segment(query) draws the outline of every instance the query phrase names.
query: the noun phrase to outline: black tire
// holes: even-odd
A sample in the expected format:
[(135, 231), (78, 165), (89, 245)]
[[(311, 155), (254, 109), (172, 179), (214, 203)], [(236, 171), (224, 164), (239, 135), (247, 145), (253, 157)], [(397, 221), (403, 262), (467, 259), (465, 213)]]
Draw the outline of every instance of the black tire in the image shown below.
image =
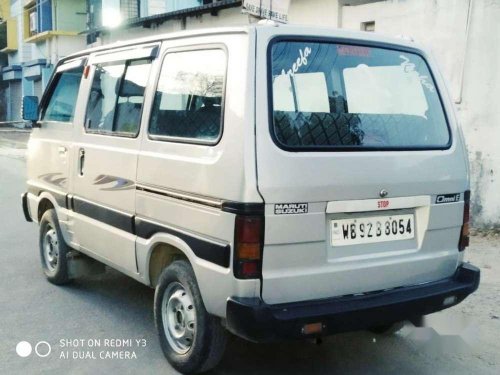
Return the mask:
[[(54, 209), (48, 209), (43, 215), (40, 221), (39, 232), (39, 245), (42, 267), (44, 273), (48, 281), (56, 285), (62, 285), (68, 283), (70, 280), (68, 270), (68, 260), (67, 256), (70, 249), (65, 242), (59, 225), (56, 213)], [(52, 250), (53, 253), (57, 252), (57, 262), (50, 261), (45, 247), (50, 239), (53, 239), (54, 243)]]
[(395, 323), (382, 325), (370, 328), (370, 332), (381, 335), (384, 335), (389, 336), (394, 334), (399, 331), (404, 327), (405, 323), (404, 321), (402, 322), (397, 322)]
[[(176, 370), (184, 374), (189, 374), (205, 372), (215, 367), (221, 359), (224, 353), (227, 337), (227, 332), (221, 324), (220, 319), (209, 314), (205, 309), (192, 267), (186, 260), (176, 260), (161, 273), (158, 284), (155, 291), (154, 306), (155, 323), (158, 331), (161, 347), (166, 358)], [(196, 326), (191, 344), (186, 353), (179, 353), (167, 338), (168, 333), (164, 325), (164, 319), (161, 305), (165, 305), (163, 311), (167, 311), (168, 294), (171, 289), (179, 284), (188, 295), (190, 303), (195, 306), (193, 315), (196, 319)], [(192, 309), (191, 304), (188, 308)]]
[(426, 316), (424, 315), (420, 315), (422, 316), (416, 316), (410, 319), (410, 321), (414, 326), (418, 328), (421, 327), (426, 327), (427, 325), (426, 320)]

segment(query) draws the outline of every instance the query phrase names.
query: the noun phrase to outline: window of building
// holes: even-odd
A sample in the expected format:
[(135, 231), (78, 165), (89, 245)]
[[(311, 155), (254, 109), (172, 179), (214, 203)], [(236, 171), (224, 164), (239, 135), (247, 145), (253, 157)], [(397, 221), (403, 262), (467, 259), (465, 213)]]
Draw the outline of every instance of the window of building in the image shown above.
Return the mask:
[(25, 26), (23, 34), (25, 39), (34, 36), (39, 33), (52, 30), (53, 28), (53, 18), (52, 0), (37, 0), (35, 1), (25, 1), (23, 7), (23, 22)]
[(184, 141), (192, 141), (196, 143), (215, 143), (221, 135), (223, 106), (224, 85), (226, 70), (226, 56), (224, 51), (219, 49), (211, 49), (171, 53), (167, 55), (164, 61), (155, 97), (150, 123), (149, 131), (152, 136), (168, 137), (173, 140)]
[(368, 21), (366, 22), (362, 22), (361, 24), (361, 28), (360, 28), (362, 31), (373, 32), (375, 31), (375, 21)]
[(87, 107), (86, 122), (87, 131), (106, 134), (111, 134), (127, 136), (136, 136), (139, 130), (145, 89), (149, 75), (150, 60), (137, 60), (128, 62), (121, 62), (106, 64), (97, 64)]
[(49, 121), (72, 122), (73, 120), (75, 108), (81, 80), (83, 73), (83, 67), (77, 67), (79, 68), (72, 69), (58, 73), (55, 77), (53, 82), (48, 90), (49, 94), (47, 105), (43, 111), (42, 109), (42, 120)]

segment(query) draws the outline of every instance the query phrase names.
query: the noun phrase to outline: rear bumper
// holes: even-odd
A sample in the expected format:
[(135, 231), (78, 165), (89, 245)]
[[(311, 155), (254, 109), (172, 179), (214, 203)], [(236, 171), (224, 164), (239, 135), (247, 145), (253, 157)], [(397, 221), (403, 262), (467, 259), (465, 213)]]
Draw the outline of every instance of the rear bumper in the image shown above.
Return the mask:
[(453, 277), (435, 282), (395, 289), (363, 295), (338, 297), (329, 299), (274, 305), (267, 305), (259, 298), (229, 298), (227, 305), (227, 328), (233, 333), (251, 341), (260, 342), (278, 339), (303, 338), (308, 337), (301, 332), (305, 324), (314, 323), (322, 323), (322, 335), (365, 329), (376, 326), (405, 320), (439, 311), (459, 303), (478, 288), (480, 279), (480, 273), (479, 269), (469, 264), (464, 263), (457, 270)]

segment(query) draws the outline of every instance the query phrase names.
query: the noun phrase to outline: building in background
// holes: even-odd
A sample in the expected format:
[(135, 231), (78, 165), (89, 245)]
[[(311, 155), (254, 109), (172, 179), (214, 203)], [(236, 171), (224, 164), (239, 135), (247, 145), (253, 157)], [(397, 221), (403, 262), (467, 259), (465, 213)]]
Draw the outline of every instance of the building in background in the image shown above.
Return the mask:
[[(500, 21), (500, 1), (495, 0), (292, 0), (289, 12), (290, 23), (297, 23), (375, 32), (393, 36), (406, 35), (430, 49), (436, 57), (448, 85), (467, 139), (471, 164), (473, 203), (473, 221), (475, 225), (484, 227), (500, 225), (500, 148), (498, 144), (500, 137), (500, 109), (496, 102), (500, 95)], [(226, 0), (212, 1), (143, 0), (138, 2), (138, 12), (131, 17), (124, 17), (115, 25), (91, 24), (89, 30), (91, 45), (98, 45), (140, 36), (197, 28), (246, 24), (250, 22), (249, 17), (241, 12), (241, 1)], [(120, 3), (121, 10), (130, 1), (99, 0), (99, 2)]]
[[(191, 17), (195, 19), (205, 18), (202, 16), (206, 14), (212, 17), (204, 17), (209, 20), (203, 24), (204, 28), (213, 25), (231, 25), (230, 14), (236, 14), (237, 24), (243, 24), (248, 23), (248, 17), (241, 14), (242, 1), (238, 0), (87, 0), (88, 24), (88, 34), (87, 41), (89, 45), (102, 45), (114, 40), (177, 30), (188, 29), (192, 26), (185, 24), (191, 21)], [(233, 9), (229, 12), (222, 11), (229, 8)]]
[(394, 0), (392, 1), (365, 1), (360, 5), (339, 7), (338, 27), (359, 30), (364, 22), (373, 22), (375, 32), (391, 35), (406, 34), (432, 51), (448, 84), (451, 97), (456, 106), (459, 121), (462, 125), (467, 143), (471, 165), (472, 203), (472, 216), (474, 225), (484, 227), (500, 226), (500, 136), (500, 108), (497, 103), (500, 93), (500, 14), (500, 0)]
[(4, 59), (1, 75), (4, 87), (3, 92), (6, 99), (5, 120), (10, 121), (19, 121), (20, 117), (21, 100), (23, 95), (36, 95), (40, 97), (50, 77), (54, 64), (61, 58), (86, 46), (85, 36), (81, 34), (86, 30), (86, 0), (1, 0), (2, 12), (6, 13), (5, 19), (0, 26), (0, 34), (4, 33), (3, 43), (0, 47), (0, 51)]
[[(430, 49), (435, 56), (448, 85), (467, 139), (471, 164), (474, 224), (483, 227), (500, 225), (500, 177), (500, 148), (496, 145), (500, 137), (500, 109), (495, 100), (500, 96), (500, 23), (500, 0), (290, 0), (289, 21), (295, 23), (375, 32), (393, 36), (406, 35)], [(8, 62), (1, 72), (10, 97), (8, 104), (9, 120), (19, 116), (18, 105), (22, 93), (38, 93), (44, 82), (57, 58), (87, 46), (104, 45), (115, 41), (169, 32), (210, 27), (241, 25), (256, 21), (241, 11), (241, 0), (39, 0), (35, 1), (1, 0), (0, 16), (4, 20), (0, 25), (0, 49), (8, 55)], [(42, 4), (49, 3), (51, 11), (44, 16)], [(32, 36), (30, 22), (36, 23), (36, 30)], [(85, 29), (85, 39), (75, 34)], [(37, 16), (28, 15), (36, 10)], [(52, 33), (44, 27), (52, 27)]]
[[(7, 21), (10, 15), (10, 7), (9, 0), (0, 0), (0, 49), (3, 49), (7, 47)], [(7, 103), (6, 92), (8, 87), (6, 83), (0, 78), (0, 122), (5, 121), (7, 114), (6, 107), (7, 109)], [(0, 53), (0, 72), (3, 67), (7, 65), (7, 57), (5, 53)]]

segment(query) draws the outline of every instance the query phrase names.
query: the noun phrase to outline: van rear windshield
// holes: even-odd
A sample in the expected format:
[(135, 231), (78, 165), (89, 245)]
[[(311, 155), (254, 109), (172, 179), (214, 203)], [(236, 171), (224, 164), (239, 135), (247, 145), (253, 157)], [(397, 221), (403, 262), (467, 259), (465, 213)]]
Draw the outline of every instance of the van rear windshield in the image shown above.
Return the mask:
[(348, 150), (439, 149), (448, 148), (450, 141), (449, 129), (437, 89), (427, 65), (422, 57), (413, 53), (388, 49), (325, 42), (289, 41), (280, 41), (272, 44), (270, 59), (272, 79), (272, 131), (274, 139), (281, 148), (294, 150)]

